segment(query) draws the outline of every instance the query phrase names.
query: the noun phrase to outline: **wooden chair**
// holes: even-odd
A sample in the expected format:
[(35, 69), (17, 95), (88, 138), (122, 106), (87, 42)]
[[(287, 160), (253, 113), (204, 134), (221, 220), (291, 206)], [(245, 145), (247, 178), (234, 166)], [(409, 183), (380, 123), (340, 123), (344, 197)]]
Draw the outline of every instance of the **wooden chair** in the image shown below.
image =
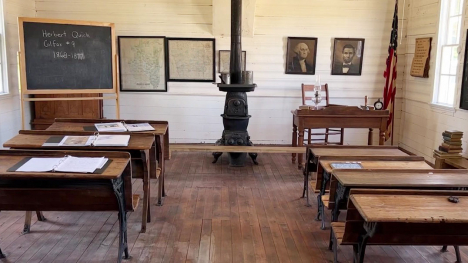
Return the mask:
[[(323, 143), (317, 143), (322, 144), (328, 145), (329, 144), (334, 144), (343, 145), (344, 135), (344, 128), (338, 129), (326, 128), (324, 133), (312, 133), (311, 129), (305, 129), (305, 133), (307, 133), (307, 144), (311, 144), (313, 140), (314, 141), (323, 141)], [(305, 103), (308, 101), (311, 102), (313, 98), (312, 94), (314, 90), (314, 85), (310, 85), (302, 84), (302, 104), (311, 106), (314, 105), (313, 103), (309, 104)], [(334, 106), (329, 103), (329, 97), (328, 84), (326, 84), (321, 86), (322, 103), (324, 101), (326, 106)], [(329, 142), (328, 139), (330, 135), (340, 135), (340, 142)], [(324, 139), (318, 138), (312, 138), (313, 135), (318, 136), (324, 136)]]

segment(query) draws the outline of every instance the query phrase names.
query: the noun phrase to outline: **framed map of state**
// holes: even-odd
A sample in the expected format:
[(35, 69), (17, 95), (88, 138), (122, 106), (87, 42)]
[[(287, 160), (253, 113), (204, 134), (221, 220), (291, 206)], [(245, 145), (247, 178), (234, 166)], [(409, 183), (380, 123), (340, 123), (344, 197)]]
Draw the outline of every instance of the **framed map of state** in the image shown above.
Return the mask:
[(119, 62), (120, 90), (124, 92), (167, 92), (166, 69), (166, 63), (165, 59), (166, 47), (165, 37), (141, 36), (118, 36), (119, 50)]
[(215, 39), (209, 38), (167, 38), (167, 60), (168, 81), (189, 82), (215, 82)]

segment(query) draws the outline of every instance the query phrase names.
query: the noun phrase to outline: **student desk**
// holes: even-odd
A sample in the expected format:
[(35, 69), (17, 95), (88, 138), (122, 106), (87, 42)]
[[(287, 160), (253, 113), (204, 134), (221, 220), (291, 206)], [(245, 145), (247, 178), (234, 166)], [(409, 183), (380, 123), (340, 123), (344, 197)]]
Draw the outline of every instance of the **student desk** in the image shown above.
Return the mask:
[[(159, 191), (161, 197), (165, 197), (165, 160), (170, 160), (169, 137), (169, 125), (167, 121), (132, 120), (102, 119), (63, 119), (57, 118), (53, 124), (46, 130), (51, 131), (76, 131), (95, 130), (94, 124), (97, 123), (120, 122), (130, 123), (148, 123), (156, 130), (152, 131), (134, 132), (137, 133), (152, 134), (155, 138), (154, 147), (157, 151), (150, 151), (150, 178), (155, 179), (159, 179)], [(158, 205), (162, 205), (163, 198), (158, 198)], [(160, 171), (158, 175), (157, 169), (158, 165)]]
[[(118, 262), (121, 262), (123, 253), (128, 259), (127, 232), (127, 220), (126, 215), (128, 211), (134, 211), (138, 203), (138, 196), (134, 196), (132, 192), (130, 154), (125, 152), (42, 151), (20, 150), (0, 150), (0, 210), (23, 211), (32, 211), (36, 210), (47, 211), (119, 211), (119, 247)], [(93, 173), (27, 172), (7, 171), (27, 157), (63, 157), (69, 155), (80, 157), (108, 157), (111, 161), (101, 174)], [(0, 258), (5, 256), (0, 250)], [(8, 249), (3, 251), (8, 253)]]
[[(307, 129), (334, 128), (369, 128), (368, 144), (372, 145), (372, 128), (379, 128), (379, 145), (383, 145), (385, 140), (385, 133), (388, 119), (390, 115), (388, 110), (364, 110), (354, 106), (330, 106), (328, 107), (323, 107), (317, 110), (297, 110), (293, 111), (293, 121), (292, 146), (303, 146), (304, 136), (304, 130)], [(302, 164), (302, 154), (298, 154), (298, 167), (301, 168)], [(295, 160), (296, 154), (292, 154), (292, 161), (294, 164)]]
[(437, 157), (435, 159), (435, 168), (438, 169), (468, 169), (468, 161), (465, 157), (457, 158), (449, 158), (445, 159)]
[[(143, 189), (144, 193), (143, 200), (142, 225), (141, 231), (143, 234), (146, 230), (146, 222), (151, 222), (150, 206), (151, 208), (150, 198), (151, 196), (149, 182), (149, 164), (148, 157), (151, 150), (154, 150), (153, 146), (154, 142), (154, 136), (150, 134), (131, 134), (128, 146), (111, 146), (113, 147), (105, 146), (42, 146), (52, 136), (72, 135), (79, 136), (89, 136), (95, 134), (92, 132), (70, 132), (44, 131), (37, 130), (33, 131), (23, 130), (16, 136), (4, 143), (3, 147), (8, 147), (14, 149), (38, 149), (71, 150), (94, 151), (98, 150), (103, 151), (126, 151), (130, 153), (132, 157), (132, 164), (133, 178), (143, 178)], [(162, 198), (159, 194), (158, 199)], [(110, 134), (108, 133), (100, 133), (103, 134)], [(115, 135), (115, 133), (109, 133)]]
[(375, 189), (429, 189), (451, 190), (468, 187), (468, 170), (436, 170), (432, 169), (426, 170), (394, 170), (384, 169), (374, 170), (366, 169), (344, 170), (336, 169), (332, 171), (330, 190), (329, 198), (323, 198), (329, 200), (328, 208), (333, 209), (332, 216), (332, 222), (338, 221), (339, 210), (345, 208), (349, 195), (350, 189), (360, 188)]
[[(354, 255), (354, 262), (364, 263), (365, 250), (367, 245), (417, 245), (421, 246), (454, 245), (458, 262), (461, 262), (458, 246), (468, 245), (468, 199), (468, 193), (463, 191), (439, 191), (393, 190), (367, 190), (369, 193), (357, 193), (353, 191), (350, 197), (346, 222), (336, 222), (332, 224), (333, 235), (331, 241), (335, 255), (335, 262), (337, 262), (337, 245), (353, 245)], [(460, 203), (450, 203), (447, 198), (455, 194), (460, 199)]]
[(319, 192), (322, 182), (322, 171), (318, 171), (320, 158), (327, 156), (330, 157), (361, 157), (372, 156), (376, 157), (393, 156), (409, 156), (410, 153), (396, 146), (351, 146), (311, 145), (307, 147), (306, 154), (306, 164), (304, 170), (304, 178), (303, 197), (306, 197), (307, 202), (307, 206), (310, 206), (309, 196), (309, 176), (311, 172), (316, 172), (316, 180), (310, 182), (310, 184), (315, 192)]
[(320, 192), (317, 197), (318, 208), (317, 219), (322, 221), (321, 229), (325, 229), (324, 205), (322, 201), (322, 196), (325, 196), (326, 190), (330, 185), (329, 181), (333, 170), (331, 166), (332, 163), (350, 162), (360, 162), (363, 169), (433, 169), (425, 161), (423, 157), (415, 156), (385, 156), (383, 157), (322, 157), (319, 163), (319, 171), (323, 171), (322, 176), (322, 182)]

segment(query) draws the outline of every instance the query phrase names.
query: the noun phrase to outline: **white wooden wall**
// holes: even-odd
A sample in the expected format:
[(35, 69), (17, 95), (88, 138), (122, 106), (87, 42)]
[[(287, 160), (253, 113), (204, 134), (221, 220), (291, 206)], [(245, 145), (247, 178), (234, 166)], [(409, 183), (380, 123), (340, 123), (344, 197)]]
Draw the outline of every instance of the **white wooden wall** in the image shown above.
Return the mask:
[[(424, 156), (429, 160), (433, 160), (432, 151), (438, 147), (442, 141), (442, 131), (449, 129), (457, 129), (465, 132), (465, 137), (463, 141), (464, 148), (466, 153), (468, 142), (468, 111), (451, 109), (431, 106), (435, 70), (436, 64), (437, 38), (438, 26), (440, 10), (440, 0), (406, 0), (408, 16), (408, 22), (406, 60), (407, 67), (409, 68), (414, 55), (415, 39), (422, 37), (433, 37), (433, 45), (431, 55), (430, 71), (428, 79), (411, 77), (408, 69), (406, 73), (404, 89), (404, 105), (403, 107), (400, 145), (405, 148), (411, 151)], [(464, 19), (461, 38), (462, 42), (460, 57), (459, 71), (460, 77), (457, 84), (458, 90), (456, 97), (458, 101), (454, 104), (458, 108), (460, 92), (462, 71), (462, 65), (464, 57), (466, 34), (468, 27), (467, 13), (468, 1), (465, 1)]]
[(18, 40), (17, 17), (20, 16), (35, 16), (35, 0), (3, 0), (3, 8), (6, 46), (7, 56), (7, 76), (10, 95), (0, 96), (0, 149), (4, 142), (15, 135), (21, 127), (21, 123), (20, 106), (18, 92), (17, 63)]
[[(292, 116), (290, 112), (301, 104), (300, 83), (314, 83), (315, 76), (284, 74), (287, 36), (306, 37), (318, 37), (317, 72), (325, 82), (329, 84), (331, 91), (331, 104), (363, 105), (366, 94), (372, 101), (382, 97), (384, 82), (383, 74), (386, 59), (394, 8), (394, 0), (328, 0), (257, 0), (254, 24), (254, 37), (243, 37), (243, 49), (247, 51), (247, 70), (254, 70), (254, 80), (258, 85), (258, 89), (249, 95), (249, 112), (252, 116), (249, 127), (249, 131), (254, 143), (272, 143), (287, 144), (291, 142)], [(117, 35), (149, 35), (175, 37), (212, 37), (213, 2), (218, 0), (35, 0), (36, 17), (102, 21), (116, 23)], [(171, 142), (211, 143), (220, 138), (223, 129), (221, 116), (225, 94), (218, 91), (216, 87), (209, 83), (168, 83), (169, 93), (121, 93), (121, 118), (169, 120), (171, 129)], [(366, 38), (363, 71), (363, 76), (330, 76), (333, 37)], [(367, 139), (367, 130), (346, 130), (345, 138), (347, 144), (364, 144)], [(395, 142), (399, 139), (403, 77), (398, 82)], [(229, 37), (217, 37), (217, 49), (229, 49)], [(108, 117), (114, 117), (114, 107), (106, 101), (104, 114)], [(404, 71), (405, 54), (400, 54), (399, 73)], [(10, 52), (16, 52), (16, 47)]]

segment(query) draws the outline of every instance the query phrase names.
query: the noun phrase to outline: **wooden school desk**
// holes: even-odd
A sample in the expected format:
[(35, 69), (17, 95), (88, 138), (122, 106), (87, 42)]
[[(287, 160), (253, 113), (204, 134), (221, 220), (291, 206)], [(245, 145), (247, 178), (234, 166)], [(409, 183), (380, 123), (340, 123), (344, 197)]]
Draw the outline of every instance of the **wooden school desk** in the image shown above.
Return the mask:
[[(331, 244), (335, 254), (335, 262), (337, 262), (337, 245), (353, 245), (355, 262), (364, 263), (366, 245), (408, 245), (427, 246), (454, 245), (458, 262), (461, 262), (458, 246), (468, 245), (468, 198), (468, 193), (464, 191), (432, 191), (410, 190), (375, 190), (359, 189), (359, 192), (351, 192), (346, 222), (336, 222), (332, 224), (333, 235)], [(454, 195), (460, 198), (460, 203), (450, 203), (447, 198)]]
[[(346, 204), (348, 199), (350, 190), (359, 188), (376, 189), (418, 189), (422, 190), (426, 189), (453, 190), (459, 188), (468, 188), (468, 170), (442, 170), (436, 169), (422, 170), (378, 169), (374, 170), (366, 169), (343, 170), (339, 169), (333, 169), (331, 177), (330, 191), (328, 195), (324, 195), (322, 199), (325, 206), (332, 210), (332, 222), (337, 221), (341, 209), (346, 208)], [(324, 202), (327, 200), (328, 204)]]
[(325, 196), (326, 189), (330, 187), (330, 179), (333, 169), (331, 166), (332, 163), (349, 162), (358, 162), (362, 165), (363, 169), (433, 169), (425, 161), (423, 157), (415, 156), (386, 156), (382, 157), (322, 157), (319, 163), (318, 174), (322, 174), (321, 185), (320, 191), (317, 197), (318, 209), (317, 220), (321, 219), (322, 222), (321, 229), (325, 229), (324, 205), (322, 201), (322, 196)]
[[(304, 138), (304, 130), (307, 129), (334, 128), (369, 128), (368, 144), (371, 145), (372, 143), (373, 132), (372, 128), (379, 128), (379, 145), (383, 145), (385, 140), (385, 134), (388, 118), (389, 120), (389, 110), (363, 110), (355, 106), (331, 106), (329, 107), (323, 107), (316, 110), (298, 110), (292, 111), (293, 116), (292, 146), (303, 146)], [(301, 168), (302, 164), (302, 154), (298, 154), (298, 167)], [(292, 161), (294, 164), (295, 160), (296, 154), (292, 154)]]
[[(133, 178), (143, 178), (143, 189), (144, 193), (143, 200), (142, 225), (141, 231), (143, 234), (146, 230), (146, 223), (151, 221), (150, 209), (151, 205), (150, 198), (151, 198), (149, 180), (149, 162), (148, 157), (154, 143), (154, 136), (149, 134), (131, 134), (128, 146), (45, 146), (42, 145), (53, 136), (73, 135), (78, 136), (89, 136), (95, 134), (92, 132), (66, 132), (31, 130), (22, 130), (16, 136), (4, 143), (3, 147), (8, 147), (14, 149), (42, 149), (65, 150), (96, 151), (96, 150), (105, 151), (128, 151), (132, 156), (132, 164)], [(160, 194), (157, 198), (161, 198)], [(110, 134), (108, 133), (100, 133), (103, 134)]]
[(358, 157), (373, 156), (377, 157), (390, 156), (409, 156), (410, 153), (396, 146), (348, 146), (326, 145), (311, 145), (307, 147), (306, 154), (306, 164), (304, 170), (304, 178), (303, 197), (306, 197), (307, 206), (310, 206), (309, 195), (309, 179), (310, 173), (316, 173), (316, 179), (310, 182), (313, 192), (320, 192), (322, 174), (318, 172), (318, 165), (321, 157), (329, 156), (344, 157), (350, 157), (354, 156)]
[[(129, 124), (134, 123), (148, 123), (156, 130), (152, 131), (134, 132), (139, 134), (144, 133), (152, 134), (155, 138), (154, 146), (156, 151), (150, 151), (150, 178), (155, 179), (159, 179), (158, 191), (161, 192), (161, 197), (165, 197), (165, 160), (170, 160), (169, 137), (169, 125), (167, 121), (134, 120), (100, 119), (63, 119), (57, 118), (53, 124), (46, 130), (51, 131), (81, 131), (90, 130), (95, 131), (94, 123), (124, 122)], [(162, 205), (163, 200), (162, 198), (158, 200), (158, 205)], [(157, 170), (156, 172), (158, 165), (160, 170), (159, 176)]]
[[(54, 151), (8, 150), (0, 150), (0, 197), (0, 211), (32, 211), (36, 210), (47, 211), (119, 211), (119, 247), (118, 262), (121, 262), (123, 253), (128, 259), (127, 232), (127, 220), (126, 215), (128, 211), (134, 211), (138, 204), (139, 196), (133, 195), (132, 184), (132, 176), (130, 160), (130, 154), (126, 152)], [(106, 157), (110, 160), (99, 173), (71, 173), (49, 172), (16, 172), (27, 157), (63, 157), (67, 155), (82, 157)], [(26, 222), (25, 228), (30, 228), (30, 222)], [(2, 251), (8, 256), (8, 248)], [(0, 257), (4, 255), (0, 252)]]

